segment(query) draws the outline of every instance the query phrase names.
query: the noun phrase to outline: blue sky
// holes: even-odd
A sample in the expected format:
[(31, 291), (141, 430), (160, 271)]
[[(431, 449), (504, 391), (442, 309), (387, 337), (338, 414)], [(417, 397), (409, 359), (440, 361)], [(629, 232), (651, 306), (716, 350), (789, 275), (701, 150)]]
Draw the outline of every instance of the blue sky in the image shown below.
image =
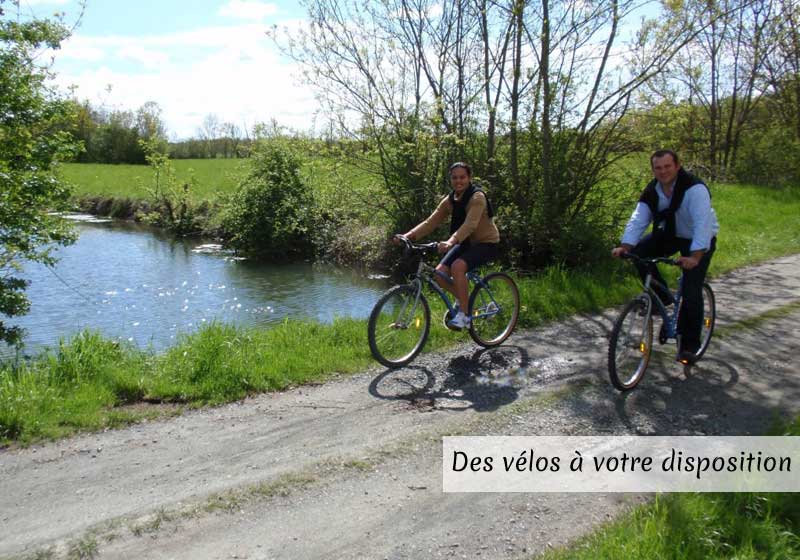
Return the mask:
[[(258, 0), (87, 0), (85, 10), (76, 30), (55, 54), (57, 81), (62, 88), (75, 87), (75, 96), (110, 109), (136, 109), (149, 100), (161, 105), (165, 122), (173, 139), (194, 136), (207, 115), (215, 114), (221, 122), (233, 122), (242, 128), (276, 119), (280, 124), (302, 130), (312, 129), (316, 104), (308, 87), (299, 85), (297, 68), (282, 56), (265, 33), (273, 25), (294, 27), (301, 24), (304, 14), (294, 1), (267, 2)], [(79, 2), (72, 0), (20, 0), (20, 16), (47, 16), (63, 11), (66, 24), (72, 25), (80, 14)], [(7, 6), (7, 14), (13, 14), (14, 6)]]
[[(291, 0), (86, 0), (85, 10), (74, 33), (55, 54), (54, 68), (58, 84), (65, 89), (73, 87), (78, 98), (90, 100), (94, 106), (110, 109), (134, 110), (149, 101), (158, 102), (171, 139), (196, 137), (207, 115), (216, 115), (218, 122), (231, 122), (248, 131), (257, 123), (275, 120), (280, 124), (301, 131), (324, 129), (324, 115), (317, 115), (318, 105), (309, 86), (300, 84), (298, 68), (281, 54), (266, 33), (273, 25), (293, 29), (306, 24), (304, 10)], [(73, 25), (81, 13), (79, 0), (20, 0), (20, 16), (48, 16), (63, 11), (65, 24)], [(644, 1), (638, 13), (652, 16), (657, 3)], [(638, 27), (638, 15), (627, 22), (629, 34)], [(13, 16), (14, 7), (6, 2), (7, 15)], [(603, 49), (604, 42), (588, 48)]]

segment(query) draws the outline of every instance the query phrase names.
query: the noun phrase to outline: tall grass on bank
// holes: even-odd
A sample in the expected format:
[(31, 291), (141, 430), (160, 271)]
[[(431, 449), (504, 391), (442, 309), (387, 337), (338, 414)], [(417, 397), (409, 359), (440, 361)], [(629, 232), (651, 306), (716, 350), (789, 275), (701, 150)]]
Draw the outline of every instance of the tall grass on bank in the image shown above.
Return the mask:
[[(703, 494), (677, 493), (657, 496), (653, 502), (641, 506), (569, 547), (545, 554), (542, 560), (599, 560), (623, 558), (627, 560), (674, 559), (781, 559), (800, 558), (800, 493), (707, 493)], [(800, 416), (790, 426), (772, 433), (778, 435), (800, 436)]]
[[(150, 414), (141, 403), (170, 402), (190, 406), (222, 403), (253, 394), (324, 379), (335, 372), (353, 372), (374, 364), (369, 352), (366, 337), (366, 320), (340, 319), (329, 325), (289, 320), (265, 330), (213, 325), (181, 339), (177, 345), (160, 355), (117, 344), (95, 333), (83, 333), (48, 353), (15, 367), (11, 364), (0, 364), (0, 444), (15, 441), (26, 443), (45, 438), (54, 438), (83, 430), (94, 430), (135, 421)], [(718, 249), (712, 263), (713, 276), (740, 266), (800, 251), (800, 234), (795, 217), (800, 214), (800, 189), (772, 190), (749, 186), (713, 187), (713, 199), (721, 225)], [(609, 259), (587, 271), (553, 266), (533, 276), (518, 279), (522, 303), (520, 327), (531, 327), (576, 313), (596, 311), (620, 303), (640, 289), (629, 264)], [(435, 294), (430, 297), (433, 324), (427, 350), (441, 349), (468, 337), (445, 330), (440, 324), (444, 309)], [(677, 270), (667, 271), (675, 278)]]
[(657, 496), (654, 502), (640, 507), (620, 520), (600, 530), (573, 546), (544, 555), (542, 560), (615, 560), (621, 558), (628, 560), (675, 559), (697, 560), (728, 559), (787, 559), (800, 557), (800, 497), (794, 493), (757, 494), (749, 493), (719, 493), (715, 494), (674, 494)]
[[(243, 328), (220, 324), (212, 324), (195, 333), (183, 336), (176, 346), (158, 355), (106, 339), (96, 332), (82, 332), (52, 351), (15, 367), (10, 364), (0, 365), (0, 445), (12, 442), (28, 443), (45, 438), (58, 438), (78, 431), (97, 430), (139, 420), (149, 413), (133, 405), (144, 403), (179, 403), (191, 407), (232, 401), (257, 393), (284, 389), (293, 385), (322, 381), (335, 372), (347, 373), (364, 369), (373, 363), (366, 340), (366, 321), (342, 318), (329, 325), (288, 320), (270, 329)], [(455, 342), (456, 335), (442, 328), (432, 328), (430, 346), (437, 349)]]

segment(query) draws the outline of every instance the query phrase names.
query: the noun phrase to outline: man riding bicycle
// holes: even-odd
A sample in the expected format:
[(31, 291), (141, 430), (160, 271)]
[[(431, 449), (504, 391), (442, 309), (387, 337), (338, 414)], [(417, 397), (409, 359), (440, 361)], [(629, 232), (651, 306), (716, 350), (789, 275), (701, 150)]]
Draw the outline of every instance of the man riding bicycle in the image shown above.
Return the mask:
[[(496, 258), (498, 253), (499, 233), (493, 221), (493, 210), (484, 192), (473, 184), (471, 167), (465, 162), (455, 162), (449, 168), (449, 177), (452, 191), (442, 199), (437, 207), (429, 217), (404, 235), (409, 240), (416, 241), (426, 236), (443, 223), (447, 216), (451, 215), (450, 236), (446, 241), (438, 242), (438, 252), (446, 254), (436, 269), (437, 273), (436, 280), (441, 287), (454, 295), (458, 302), (458, 313), (447, 322), (448, 326), (461, 329), (470, 327), (470, 318), (464, 311), (468, 309), (467, 272)], [(447, 280), (452, 276), (452, 284)]]
[[(643, 190), (638, 203), (626, 226), (620, 245), (612, 250), (612, 256), (619, 257), (629, 252), (643, 258), (660, 256), (665, 257), (680, 251), (681, 256), (676, 260), (683, 270), (683, 297), (679, 316), (678, 331), (681, 335), (681, 346), (676, 359), (684, 363), (692, 363), (701, 343), (700, 339), (703, 316), (702, 288), (711, 259), (716, 247), (716, 236), (720, 228), (715, 213), (711, 205), (710, 193), (705, 183), (682, 168), (675, 152), (671, 150), (658, 150), (650, 158), (654, 178)], [(665, 306), (672, 305), (671, 295), (656, 284), (652, 286)], [(644, 282), (647, 272), (645, 266), (635, 261), (639, 274)], [(662, 284), (667, 285), (656, 268), (653, 272), (653, 279)], [(642, 239), (642, 234), (652, 222), (654, 230)]]

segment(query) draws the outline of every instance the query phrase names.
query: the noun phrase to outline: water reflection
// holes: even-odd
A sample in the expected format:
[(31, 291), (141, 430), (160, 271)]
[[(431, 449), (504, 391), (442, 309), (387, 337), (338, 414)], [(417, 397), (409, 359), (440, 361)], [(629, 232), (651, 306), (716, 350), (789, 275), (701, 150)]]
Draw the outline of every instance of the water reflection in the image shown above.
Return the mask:
[(172, 344), (180, 333), (193, 331), (203, 324), (214, 320), (245, 325), (269, 325), (287, 317), (314, 319), (328, 323), (338, 316), (366, 317), (379, 294), (385, 289), (387, 280), (370, 278), (349, 271), (307, 263), (280, 265), (244, 261), (206, 247), (195, 251), (204, 242), (178, 240), (136, 224), (118, 223), (79, 223), (77, 227), (81, 236), (74, 245), (58, 250), (59, 261), (54, 270), (33, 263), (26, 267), (24, 277), (32, 281), (27, 291), (32, 304), (28, 315), (7, 322), (27, 329), (26, 352), (56, 344), (59, 338), (87, 328), (98, 329), (107, 336), (129, 341), (141, 347), (163, 348)]

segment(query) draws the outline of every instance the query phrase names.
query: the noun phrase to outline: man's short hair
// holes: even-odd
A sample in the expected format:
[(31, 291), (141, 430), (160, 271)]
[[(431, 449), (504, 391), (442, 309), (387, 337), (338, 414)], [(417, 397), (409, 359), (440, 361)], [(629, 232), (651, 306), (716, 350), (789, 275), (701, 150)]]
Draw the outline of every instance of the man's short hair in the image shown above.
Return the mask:
[(671, 156), (675, 165), (679, 165), (679, 159), (677, 155), (673, 150), (665, 149), (655, 151), (651, 156), (650, 160), (652, 168), (654, 158), (662, 158), (667, 155)]

